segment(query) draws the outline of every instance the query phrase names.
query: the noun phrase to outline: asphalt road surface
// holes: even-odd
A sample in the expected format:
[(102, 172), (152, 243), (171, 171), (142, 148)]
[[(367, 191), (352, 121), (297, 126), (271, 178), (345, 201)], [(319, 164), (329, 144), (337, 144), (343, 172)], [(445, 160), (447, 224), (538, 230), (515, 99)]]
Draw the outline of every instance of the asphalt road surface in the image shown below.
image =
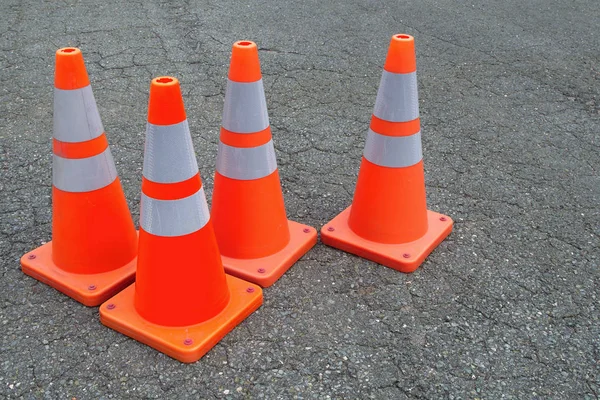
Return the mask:
[[(536, 399), (598, 399), (600, 395), (600, 174), (600, 5), (596, 0), (474, 1), (428, 0), (411, 2), (349, 1), (332, 2), (210, 1), (61, 1), (3, 0), (0, 18), (0, 250), (2, 262), (0, 325), (0, 397), (62, 399), (133, 398), (225, 398)], [(247, 38), (258, 43), (273, 134), (289, 218), (320, 228), (350, 203), (389, 39), (395, 33), (412, 33), (416, 41), (428, 208), (454, 217), (454, 233), (410, 276), (318, 244), (265, 294), (265, 304), (195, 364), (185, 365), (99, 324), (97, 308), (87, 308), (20, 272), (19, 256), (51, 239), (51, 152), (54, 51), (60, 47), (75, 46), (82, 48), (98, 105), (134, 219), (138, 220), (142, 157), (150, 78), (168, 74), (180, 79), (202, 177), (210, 199), (230, 48), (234, 41)]]

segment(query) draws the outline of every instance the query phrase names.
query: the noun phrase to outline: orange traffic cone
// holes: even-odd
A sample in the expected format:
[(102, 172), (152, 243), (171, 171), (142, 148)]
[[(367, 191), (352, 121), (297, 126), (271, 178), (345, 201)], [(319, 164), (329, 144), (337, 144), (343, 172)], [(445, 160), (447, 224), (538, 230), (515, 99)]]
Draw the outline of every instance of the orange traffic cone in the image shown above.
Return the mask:
[(140, 220), (139, 251), (136, 282), (101, 306), (100, 315), (102, 323), (183, 362), (193, 362), (199, 359), (232, 329), (262, 304), (262, 291), (260, 287), (225, 274), (216, 241), (194, 152), (178, 80), (171, 77), (161, 77), (153, 80), (151, 84), (143, 172)]
[(317, 234), (314, 228), (287, 220), (269, 122), (256, 43), (249, 41), (237, 41), (233, 47), (227, 85), (215, 177), (211, 215), (215, 225), (215, 232), (223, 258), (223, 263), (227, 272), (266, 287), (271, 285), (317, 242)]
[(321, 236), (324, 243), (341, 249), (403, 272), (413, 272), (431, 252), (452, 231), (452, 221), (449, 217), (427, 210), (421, 144), (414, 42), (413, 36), (400, 34), (392, 37), (365, 146), (352, 206), (343, 211), (321, 230)]
[(54, 103), (52, 218), (52, 241), (24, 255), (21, 259), (23, 272), (55, 288), (87, 306), (97, 306), (133, 281), (135, 273), (135, 260), (137, 248), (137, 234), (123, 193), (89, 81), (81, 51), (76, 48), (63, 48), (56, 52)]

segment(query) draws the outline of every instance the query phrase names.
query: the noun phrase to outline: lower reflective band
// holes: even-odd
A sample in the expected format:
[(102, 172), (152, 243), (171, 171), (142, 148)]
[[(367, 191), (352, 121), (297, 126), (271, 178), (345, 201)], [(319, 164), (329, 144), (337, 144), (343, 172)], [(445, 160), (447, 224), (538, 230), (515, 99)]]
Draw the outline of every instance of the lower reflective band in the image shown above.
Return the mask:
[(261, 146), (246, 148), (239, 148), (230, 146), (219, 142), (218, 152), (216, 166), (217, 171), (222, 175), (233, 179), (244, 180), (249, 180), (258, 179), (269, 175), (274, 172), (277, 168), (276, 158), (272, 140)]
[(140, 207), (140, 227), (149, 233), (157, 236), (172, 237), (186, 235), (197, 231), (205, 226), (209, 222), (210, 215), (203, 188), (202, 187), (199, 191), (188, 197), (175, 200), (160, 200), (154, 199), (142, 193)]
[(377, 165), (387, 167), (407, 167), (418, 163), (422, 158), (421, 136), (420, 132), (409, 136), (387, 136), (376, 133), (369, 129), (366, 141), (363, 155), (369, 161)]
[(88, 158), (73, 159), (65, 158), (55, 155), (53, 157), (53, 185), (60, 190), (68, 192), (87, 192), (99, 189), (109, 185), (116, 179), (117, 173), (109, 147), (101, 153)]

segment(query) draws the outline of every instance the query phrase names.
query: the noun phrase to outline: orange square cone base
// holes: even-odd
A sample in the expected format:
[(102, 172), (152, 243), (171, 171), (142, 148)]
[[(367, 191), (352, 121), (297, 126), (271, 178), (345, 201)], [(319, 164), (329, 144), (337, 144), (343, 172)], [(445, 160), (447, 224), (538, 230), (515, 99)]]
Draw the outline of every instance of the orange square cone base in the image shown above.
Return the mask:
[(350, 206), (321, 229), (321, 241), (328, 245), (376, 262), (383, 265), (405, 273), (414, 272), (425, 259), (451, 232), (453, 223), (451, 217), (427, 210), (428, 224), (428, 230), (426, 234), (416, 241), (399, 244), (388, 244), (375, 242), (364, 239), (353, 232), (348, 225), (348, 220), (351, 208)]
[(288, 220), (288, 224), (290, 233), (290, 240), (286, 246), (281, 251), (266, 257), (251, 259), (240, 259), (222, 256), (222, 261), (226, 272), (230, 274), (257, 284), (263, 287), (269, 287), (276, 281), (300, 258), (317, 243), (317, 231), (312, 227)]
[(137, 257), (122, 267), (108, 272), (95, 274), (79, 274), (66, 271), (55, 265), (52, 259), (52, 243), (51, 241), (21, 257), (22, 272), (54, 288), (87, 306), (98, 306), (130, 284), (135, 280)]
[(134, 306), (135, 283), (130, 286), (103, 304), (100, 308), (100, 319), (103, 324), (113, 329), (139, 341), (182, 362), (191, 363), (198, 360), (213, 347), (237, 325), (253, 312), (260, 307), (263, 301), (262, 289), (258, 286), (226, 274), (227, 283), (230, 291), (230, 301), (221, 313), (206, 321), (195, 325), (175, 327), (158, 325), (147, 321), (139, 315)]

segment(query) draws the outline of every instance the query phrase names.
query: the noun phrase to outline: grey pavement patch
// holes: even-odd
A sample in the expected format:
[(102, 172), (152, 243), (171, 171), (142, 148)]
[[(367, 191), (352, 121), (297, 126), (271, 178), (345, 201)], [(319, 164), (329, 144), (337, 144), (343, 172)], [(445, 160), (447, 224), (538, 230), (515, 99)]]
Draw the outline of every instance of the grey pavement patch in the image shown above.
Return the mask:
[[(2, 256), (0, 320), (0, 398), (329, 398), (556, 398), (597, 399), (600, 395), (600, 251), (600, 98), (600, 41), (597, 31), (600, 9), (595, 1), (470, 2), (461, 4), (448, 0), (411, 2), (301, 2), (115, 1), (44, 2), (5, 0), (0, 25), (0, 67), (3, 77), (0, 92), (0, 252)], [(196, 364), (184, 365), (100, 325), (96, 308), (86, 308), (21, 273), (18, 258), (51, 237), (51, 152), (53, 56), (58, 47), (79, 46), (83, 51), (101, 116), (134, 218), (138, 218), (144, 136), (150, 78), (170, 74), (180, 79), (200, 171), (210, 200), (231, 43), (244, 38), (258, 42), (275, 148), (289, 217), (319, 228), (350, 204), (389, 37), (400, 31), (416, 37), (423, 147), (429, 208), (454, 217), (455, 229), (416, 272), (408, 276), (319, 244), (265, 293), (265, 304)]]

